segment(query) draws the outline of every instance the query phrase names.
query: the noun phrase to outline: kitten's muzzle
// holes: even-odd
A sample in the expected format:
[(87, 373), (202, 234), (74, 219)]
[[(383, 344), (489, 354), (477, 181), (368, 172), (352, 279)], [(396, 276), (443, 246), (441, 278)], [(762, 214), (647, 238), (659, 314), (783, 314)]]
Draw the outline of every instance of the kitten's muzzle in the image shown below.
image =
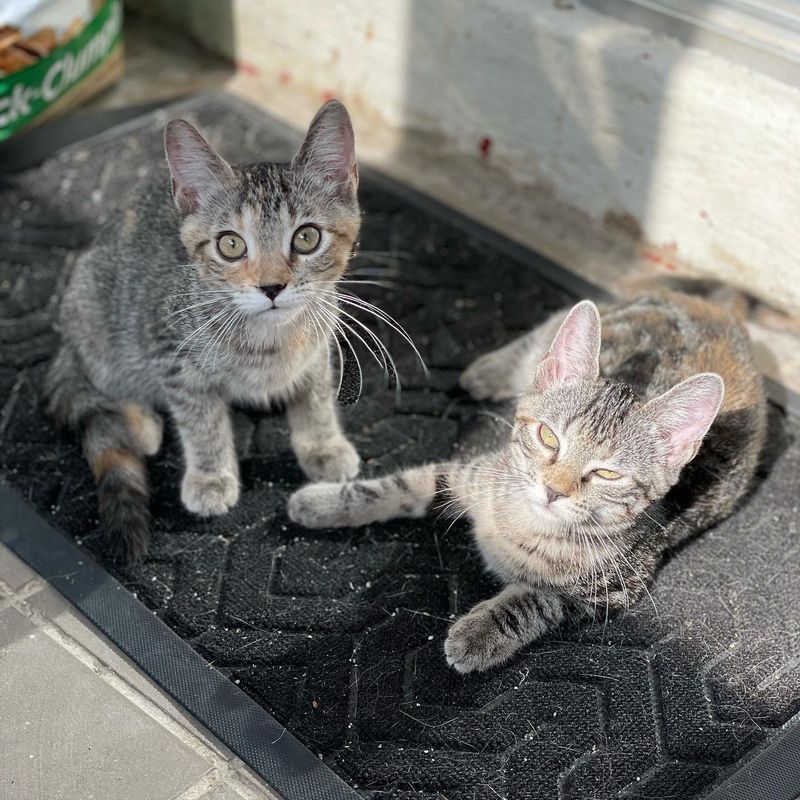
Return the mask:
[(286, 284), (271, 284), (269, 285), (263, 285), (258, 287), (259, 291), (272, 301), (286, 288)]

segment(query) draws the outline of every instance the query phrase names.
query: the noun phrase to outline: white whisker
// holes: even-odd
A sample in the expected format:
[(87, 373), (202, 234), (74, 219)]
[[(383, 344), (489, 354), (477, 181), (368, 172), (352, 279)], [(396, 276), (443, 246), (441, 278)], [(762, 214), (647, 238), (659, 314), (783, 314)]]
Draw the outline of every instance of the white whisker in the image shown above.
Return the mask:
[[(340, 302), (353, 306), (370, 314), (386, 324), (391, 328), (407, 342), (414, 352), (422, 367), (424, 374), (428, 377), (429, 371), (421, 354), (409, 334), (396, 319), (383, 310), (363, 299), (349, 293), (342, 292), (326, 292), (336, 296)], [(319, 290), (324, 294), (327, 290)]]
[(360, 360), (356, 351), (340, 324), (338, 319), (325, 309), (318, 307), (317, 312), (321, 315), (321, 319), (326, 319), (329, 324), (337, 331), (341, 334), (355, 360), (359, 376), (359, 388), (356, 400), (360, 399), (363, 387), (363, 373)]
[[(396, 365), (389, 351), (381, 341), (378, 336), (359, 320), (352, 315), (338, 308), (328, 301), (321, 298), (316, 298), (321, 302), (334, 309), (337, 313), (341, 313), (365, 331), (365, 332), (375, 344), (378, 351), (383, 361), (381, 365), (388, 381), (390, 376), (389, 369), (390, 364), (395, 378), (398, 393), (400, 392), (401, 386), (400, 379)], [(364, 343), (367, 348), (374, 355), (373, 351)], [(342, 324), (347, 324), (341, 320)]]

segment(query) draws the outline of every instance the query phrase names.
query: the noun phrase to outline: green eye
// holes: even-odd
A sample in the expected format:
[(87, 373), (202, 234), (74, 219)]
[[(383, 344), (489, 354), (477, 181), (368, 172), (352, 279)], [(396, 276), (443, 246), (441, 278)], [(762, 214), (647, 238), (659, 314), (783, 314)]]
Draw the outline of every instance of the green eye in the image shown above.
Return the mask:
[(247, 247), (243, 238), (234, 232), (228, 231), (219, 235), (217, 239), (217, 249), (220, 255), (227, 260), (234, 261), (243, 258), (247, 252)]
[(594, 471), (594, 474), (601, 478), (605, 480), (616, 480), (621, 477), (620, 473), (611, 470), (605, 469), (598, 469)]
[(297, 229), (293, 235), (291, 245), (292, 251), (299, 254), (306, 255), (313, 253), (319, 247), (321, 240), (321, 235), (320, 231), (316, 226), (310, 225), (304, 225)]
[(538, 430), (538, 436), (542, 444), (549, 449), (554, 450), (558, 450), (559, 446), (559, 441), (557, 437), (550, 427), (543, 423), (540, 423)]

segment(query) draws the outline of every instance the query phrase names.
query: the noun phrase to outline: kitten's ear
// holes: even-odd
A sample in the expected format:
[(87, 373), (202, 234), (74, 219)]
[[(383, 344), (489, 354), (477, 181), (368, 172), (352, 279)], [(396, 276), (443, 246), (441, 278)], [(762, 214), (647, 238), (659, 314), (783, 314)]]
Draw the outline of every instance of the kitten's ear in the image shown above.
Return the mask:
[(212, 194), (234, 176), (231, 168), (211, 147), (194, 127), (184, 120), (176, 119), (167, 124), (164, 137), (166, 156), (171, 175), (174, 201), (180, 212), (185, 215), (194, 212), (206, 197)]
[(680, 469), (695, 456), (706, 433), (716, 417), (724, 397), (724, 383), (722, 378), (714, 373), (702, 373), (686, 379), (645, 405), (645, 410), (653, 418), (666, 446), (665, 458), (668, 466)]
[(293, 162), (293, 166), (303, 169), (321, 181), (330, 181), (341, 194), (355, 193), (358, 182), (358, 172), (355, 160), (354, 135), (350, 117), (345, 107), (339, 101), (331, 100), (321, 107), (312, 121), (305, 139)]
[(601, 324), (598, 309), (592, 301), (585, 300), (573, 307), (562, 324), (550, 348), (538, 367), (534, 381), (534, 388), (538, 391), (543, 391), (558, 382), (585, 381), (595, 380), (599, 373), (599, 359), (601, 332)]

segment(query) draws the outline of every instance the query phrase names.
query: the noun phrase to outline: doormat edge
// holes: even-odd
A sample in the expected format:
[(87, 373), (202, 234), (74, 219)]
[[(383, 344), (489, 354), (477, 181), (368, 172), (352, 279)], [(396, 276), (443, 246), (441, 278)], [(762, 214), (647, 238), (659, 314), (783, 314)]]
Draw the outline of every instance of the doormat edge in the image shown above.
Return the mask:
[[(145, 673), (286, 800), (351, 800), (360, 796), (292, 734), (193, 649), (90, 556), (50, 524), (15, 492), (0, 481), (0, 542), (44, 578)], [(764, 800), (796, 800), (800, 792), (800, 714), (785, 724), (783, 731), (759, 751), (749, 754), (733, 773), (729, 773), (702, 795), (707, 800), (749, 800), (757, 796)], [(263, 748), (264, 741), (277, 748), (271, 752)], [(218, 706), (226, 708), (221, 719)]]
[(287, 800), (349, 800), (359, 795), (283, 726), (194, 650), (91, 557), (50, 524), (15, 492), (0, 481), (0, 541), (45, 579), (155, 682)]

